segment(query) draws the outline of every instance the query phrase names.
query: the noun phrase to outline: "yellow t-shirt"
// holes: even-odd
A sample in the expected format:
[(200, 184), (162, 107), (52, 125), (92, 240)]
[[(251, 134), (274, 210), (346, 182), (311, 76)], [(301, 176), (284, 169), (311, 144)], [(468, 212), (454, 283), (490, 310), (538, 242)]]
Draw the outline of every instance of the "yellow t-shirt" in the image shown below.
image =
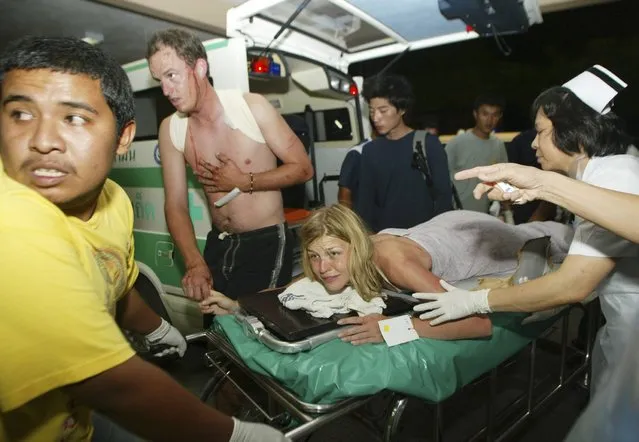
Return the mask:
[(132, 288), (139, 271), (134, 260), (132, 231), (133, 215), (130, 201), (124, 191), (112, 181), (107, 181), (101, 194), (94, 215), (86, 222), (65, 215), (54, 205), (34, 191), (8, 178), (0, 169), (0, 441), (42, 442), (59, 441), (89, 441), (92, 433), (89, 410), (75, 404), (62, 387), (91, 377), (123, 363), (135, 354), (114, 321), (115, 303)]

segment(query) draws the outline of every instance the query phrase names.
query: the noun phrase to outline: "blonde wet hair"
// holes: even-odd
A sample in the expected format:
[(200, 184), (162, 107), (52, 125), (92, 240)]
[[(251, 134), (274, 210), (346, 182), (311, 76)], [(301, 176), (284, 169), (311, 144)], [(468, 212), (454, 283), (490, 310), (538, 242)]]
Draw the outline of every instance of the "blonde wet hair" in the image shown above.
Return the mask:
[(344, 241), (350, 245), (350, 253), (347, 265), (350, 275), (350, 284), (363, 299), (368, 301), (381, 295), (383, 278), (374, 263), (374, 245), (370, 238), (368, 230), (359, 216), (347, 207), (339, 204), (315, 210), (300, 230), (300, 234), (302, 253), (302, 263), (305, 276), (315, 282), (316, 278), (312, 270), (309, 254), (309, 246), (315, 241), (325, 235), (331, 236)]

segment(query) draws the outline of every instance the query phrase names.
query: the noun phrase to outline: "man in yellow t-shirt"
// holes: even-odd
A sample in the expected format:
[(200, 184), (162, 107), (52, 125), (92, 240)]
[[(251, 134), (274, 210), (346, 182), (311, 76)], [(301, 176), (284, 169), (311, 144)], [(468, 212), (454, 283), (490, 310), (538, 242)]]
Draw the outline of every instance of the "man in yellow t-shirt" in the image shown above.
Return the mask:
[(130, 200), (119, 186), (106, 178), (116, 154), (126, 152), (135, 134), (133, 96), (126, 74), (109, 55), (76, 39), (28, 37), (10, 44), (0, 59), (0, 342), (0, 441), (88, 441), (92, 439), (91, 409), (96, 409), (114, 421), (145, 438), (154, 440), (225, 441), (283, 441), (283, 435), (268, 427), (234, 420), (203, 404), (157, 368), (137, 358), (118, 327), (145, 334), (149, 342), (166, 344), (182, 355), (186, 346), (180, 333), (146, 306), (133, 286), (139, 272), (133, 257), (133, 218)]

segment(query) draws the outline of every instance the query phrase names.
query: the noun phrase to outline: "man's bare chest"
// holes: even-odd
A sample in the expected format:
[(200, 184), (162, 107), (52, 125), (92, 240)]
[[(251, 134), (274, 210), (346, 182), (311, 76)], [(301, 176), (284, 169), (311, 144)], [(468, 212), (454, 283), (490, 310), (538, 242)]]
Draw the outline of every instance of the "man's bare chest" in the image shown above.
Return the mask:
[(233, 130), (225, 124), (207, 128), (188, 128), (185, 150), (185, 156), (189, 164), (193, 167), (201, 161), (205, 161), (218, 166), (217, 154), (223, 154), (232, 159), (239, 167), (243, 164), (250, 164), (258, 149), (257, 143), (249, 139), (238, 130)]

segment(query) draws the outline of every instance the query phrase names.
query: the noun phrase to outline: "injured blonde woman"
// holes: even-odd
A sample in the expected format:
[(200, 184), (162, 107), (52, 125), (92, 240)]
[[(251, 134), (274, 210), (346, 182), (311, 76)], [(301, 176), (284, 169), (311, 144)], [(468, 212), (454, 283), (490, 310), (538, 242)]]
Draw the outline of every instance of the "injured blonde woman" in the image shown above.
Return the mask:
[[(515, 272), (518, 262), (518, 253), (526, 241), (545, 236), (551, 237), (551, 257), (560, 262), (567, 252), (572, 233), (570, 227), (554, 222), (537, 222), (514, 226), (507, 224), (492, 216), (470, 211), (457, 211), (447, 212), (410, 229), (387, 229), (370, 237), (361, 219), (345, 206), (335, 205), (314, 211), (300, 230), (304, 277), (289, 287), (312, 287), (315, 292), (319, 286), (327, 296), (340, 296), (347, 301), (337, 303), (339, 308), (349, 304), (362, 313), (383, 307), (382, 290), (386, 288), (405, 290), (411, 292), (442, 291), (438, 280), (457, 281), (475, 277)], [(489, 336), (493, 330), (488, 316), (480, 315), (433, 327), (416, 317), (412, 318), (413, 325), (419, 336), (438, 339), (462, 339)], [(384, 342), (377, 322), (386, 318), (381, 312), (339, 319), (338, 325), (351, 325), (340, 334), (340, 338), (355, 345)], [(228, 314), (240, 308), (236, 302), (217, 292), (212, 292), (211, 296), (200, 303), (203, 313)], [(353, 294), (358, 295), (353, 301)]]

